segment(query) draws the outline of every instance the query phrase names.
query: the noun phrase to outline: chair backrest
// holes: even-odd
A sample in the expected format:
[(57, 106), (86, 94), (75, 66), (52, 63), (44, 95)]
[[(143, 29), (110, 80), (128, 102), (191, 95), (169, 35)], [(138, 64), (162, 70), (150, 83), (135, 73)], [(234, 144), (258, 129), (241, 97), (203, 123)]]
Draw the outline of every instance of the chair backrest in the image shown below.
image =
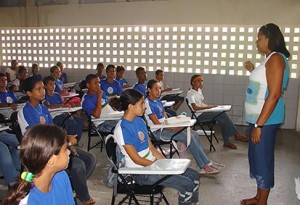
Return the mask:
[(105, 139), (105, 144), (107, 156), (111, 163), (112, 162), (116, 167), (117, 163), (117, 152), (116, 154), (117, 148), (117, 144), (114, 140), (114, 136), (112, 134), (108, 135)]
[(189, 99), (185, 98), (186, 103), (191, 113), (192, 117), (192, 119), (197, 119), (197, 117), (194, 110), (193, 109), (190, 105), (188, 100)]

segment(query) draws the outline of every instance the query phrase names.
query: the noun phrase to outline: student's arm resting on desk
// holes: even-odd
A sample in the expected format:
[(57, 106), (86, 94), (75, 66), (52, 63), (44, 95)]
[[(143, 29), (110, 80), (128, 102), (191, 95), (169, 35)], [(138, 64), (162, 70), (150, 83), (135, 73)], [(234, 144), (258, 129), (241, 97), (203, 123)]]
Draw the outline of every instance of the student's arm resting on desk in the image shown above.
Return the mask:
[(194, 103), (191, 103), (191, 105), (193, 109), (193, 110), (197, 111), (198, 110), (202, 110), (212, 108), (217, 106), (214, 105), (210, 105), (202, 106), (198, 106)]
[[(154, 162), (140, 156), (137, 151), (135, 147), (132, 145), (126, 144), (128, 145), (123, 145), (124, 148), (128, 155), (134, 163), (143, 166), (148, 166), (152, 164)], [(156, 159), (164, 159), (164, 157), (156, 150), (152, 144), (150, 139), (148, 139), (149, 144), (149, 148), (153, 155)]]

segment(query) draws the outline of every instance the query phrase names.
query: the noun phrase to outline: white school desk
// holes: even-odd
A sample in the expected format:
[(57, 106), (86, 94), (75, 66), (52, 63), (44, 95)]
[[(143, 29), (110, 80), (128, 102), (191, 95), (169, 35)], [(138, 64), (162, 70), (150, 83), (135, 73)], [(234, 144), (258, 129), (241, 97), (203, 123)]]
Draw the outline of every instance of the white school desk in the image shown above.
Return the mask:
[(161, 101), (164, 107), (167, 108), (173, 106), (175, 103), (175, 101), (168, 101), (162, 100), (164, 101)]
[(231, 110), (231, 107), (233, 106), (229, 105), (219, 105), (217, 106), (212, 108), (200, 110), (196, 111), (196, 113), (212, 112), (225, 112)]
[(10, 127), (8, 126), (3, 126), (5, 127), (0, 127), (0, 131), (4, 131), (10, 129)]
[(175, 88), (177, 89), (173, 89), (170, 91), (168, 91), (161, 93), (161, 97), (168, 95), (178, 95), (182, 93), (183, 91), (179, 89), (181, 88)]
[(189, 166), (190, 164), (190, 160), (188, 159), (161, 159), (154, 162), (154, 163), (149, 166), (142, 167), (132, 168), (123, 167), (118, 170), (119, 174), (137, 174), (166, 175), (176, 175), (183, 174)]
[(63, 84), (64, 88), (68, 88), (75, 87), (73, 86), (77, 83), (75, 82), (70, 82), (72, 83), (67, 83)]
[(53, 118), (58, 115), (62, 114), (63, 113), (73, 113), (77, 111), (82, 110), (82, 107), (73, 107), (69, 108), (56, 108), (48, 109), (52, 117)]
[(61, 98), (71, 98), (79, 96), (79, 94), (77, 93), (69, 93), (66, 95), (61, 95)]

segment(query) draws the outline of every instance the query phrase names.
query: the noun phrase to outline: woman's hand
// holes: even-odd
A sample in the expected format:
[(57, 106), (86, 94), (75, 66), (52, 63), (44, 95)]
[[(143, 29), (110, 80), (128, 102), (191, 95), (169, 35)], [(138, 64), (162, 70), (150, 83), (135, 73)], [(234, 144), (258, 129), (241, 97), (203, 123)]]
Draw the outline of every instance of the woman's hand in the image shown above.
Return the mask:
[(244, 63), (244, 67), (250, 72), (252, 72), (254, 69), (254, 65), (251, 61), (247, 61)]
[(259, 144), (261, 139), (261, 130), (263, 129), (259, 128), (254, 128), (252, 131), (251, 139), (253, 144)]

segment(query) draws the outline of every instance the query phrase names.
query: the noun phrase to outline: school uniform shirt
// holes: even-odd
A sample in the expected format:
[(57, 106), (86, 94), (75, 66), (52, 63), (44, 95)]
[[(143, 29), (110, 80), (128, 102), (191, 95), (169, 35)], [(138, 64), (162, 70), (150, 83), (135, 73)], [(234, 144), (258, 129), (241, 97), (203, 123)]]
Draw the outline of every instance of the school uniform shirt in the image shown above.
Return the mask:
[(39, 74), (32, 74), (32, 77), (34, 77), (42, 81), (43, 80), (41, 75)]
[(45, 97), (45, 101), (51, 105), (59, 105), (63, 104), (61, 96), (58, 94), (60, 93), (54, 92), (52, 96), (46, 93)]
[(61, 93), (62, 92), (64, 88), (63, 81), (62, 81), (59, 79), (58, 78), (55, 82), (55, 92)]
[(68, 82), (67, 78), (67, 74), (64, 72), (63, 72), (60, 77), (59, 79), (64, 83), (67, 83)]
[[(151, 127), (151, 126), (155, 124), (152, 121), (149, 116), (154, 114), (155, 115), (156, 115), (159, 121), (163, 123), (165, 118), (165, 110), (163, 105), (160, 99), (152, 100), (151, 100), (148, 98), (146, 98), (145, 103), (146, 110), (145, 111), (145, 117), (149, 126)], [(153, 132), (159, 129), (151, 129)]]
[(135, 163), (134, 163), (125, 150), (123, 146), (126, 145), (130, 145), (134, 146), (139, 155), (143, 158), (147, 159), (151, 161), (155, 161), (155, 158), (149, 148), (148, 139), (148, 131), (146, 125), (144, 121), (141, 117), (135, 117), (133, 121), (129, 121), (123, 118), (118, 123), (116, 126), (114, 133), (115, 133), (115, 138), (119, 147), (120, 147), (122, 153), (125, 157), (125, 166), (131, 168), (138, 167), (142, 167), (142, 166)]
[[(191, 88), (188, 92), (186, 98), (188, 99), (190, 107), (192, 108), (192, 103), (195, 103), (195, 105), (200, 107), (207, 106), (206, 102), (205, 104), (205, 99), (202, 93), (202, 90), (200, 88), (197, 90), (195, 90)], [(198, 113), (196, 115), (198, 116), (202, 113)]]
[[(0, 92), (0, 103), (13, 103), (17, 101), (17, 98), (14, 92), (9, 90), (8, 91), (2, 92)], [(9, 108), (7, 109), (1, 110), (1, 115), (2, 113), (5, 117), (10, 118), (11, 114), (15, 111), (14, 110)]]
[(128, 85), (128, 83), (126, 79), (122, 78), (118, 79), (120, 78), (116, 78), (116, 80), (122, 85), (120, 86)]
[(22, 134), (24, 134), (28, 128), (38, 124), (46, 124), (50, 125), (54, 123), (53, 122), (51, 115), (48, 110), (48, 109), (45, 105), (41, 104), (40, 104), (37, 106), (32, 106), (28, 101), (23, 108), (18, 112), (18, 120), (21, 130)]
[(5, 92), (0, 92), (0, 103), (12, 103), (17, 101), (17, 98), (14, 92), (9, 90)]
[(101, 87), (102, 91), (106, 94), (107, 97), (116, 96), (120, 96), (123, 90), (122, 86), (121, 85), (117, 80), (113, 80), (113, 83), (109, 83), (106, 78), (105, 80), (101, 80)]
[[(89, 95), (90, 94), (85, 94), (82, 98), (82, 107), (85, 112), (90, 116), (92, 117), (91, 113), (95, 110), (97, 101), (97, 94)], [(103, 92), (101, 103), (102, 108), (100, 117), (105, 117), (110, 113), (114, 112), (114, 110), (112, 108), (108, 103), (108, 99)], [(94, 124), (97, 126), (104, 122), (98, 122)]]
[(144, 84), (137, 82), (138, 83), (134, 84), (133, 89), (134, 89), (141, 92), (144, 96), (146, 96), (147, 88), (147, 82), (143, 83)]
[(57, 173), (56, 173), (53, 178), (51, 182), (50, 192), (46, 193), (42, 192), (35, 187), (35, 186), (30, 190), (28, 195), (20, 201), (19, 205), (52, 205), (57, 204), (70, 205), (74, 205), (75, 203), (71, 186), (68, 175), (67, 175), (65, 171), (61, 171)]

